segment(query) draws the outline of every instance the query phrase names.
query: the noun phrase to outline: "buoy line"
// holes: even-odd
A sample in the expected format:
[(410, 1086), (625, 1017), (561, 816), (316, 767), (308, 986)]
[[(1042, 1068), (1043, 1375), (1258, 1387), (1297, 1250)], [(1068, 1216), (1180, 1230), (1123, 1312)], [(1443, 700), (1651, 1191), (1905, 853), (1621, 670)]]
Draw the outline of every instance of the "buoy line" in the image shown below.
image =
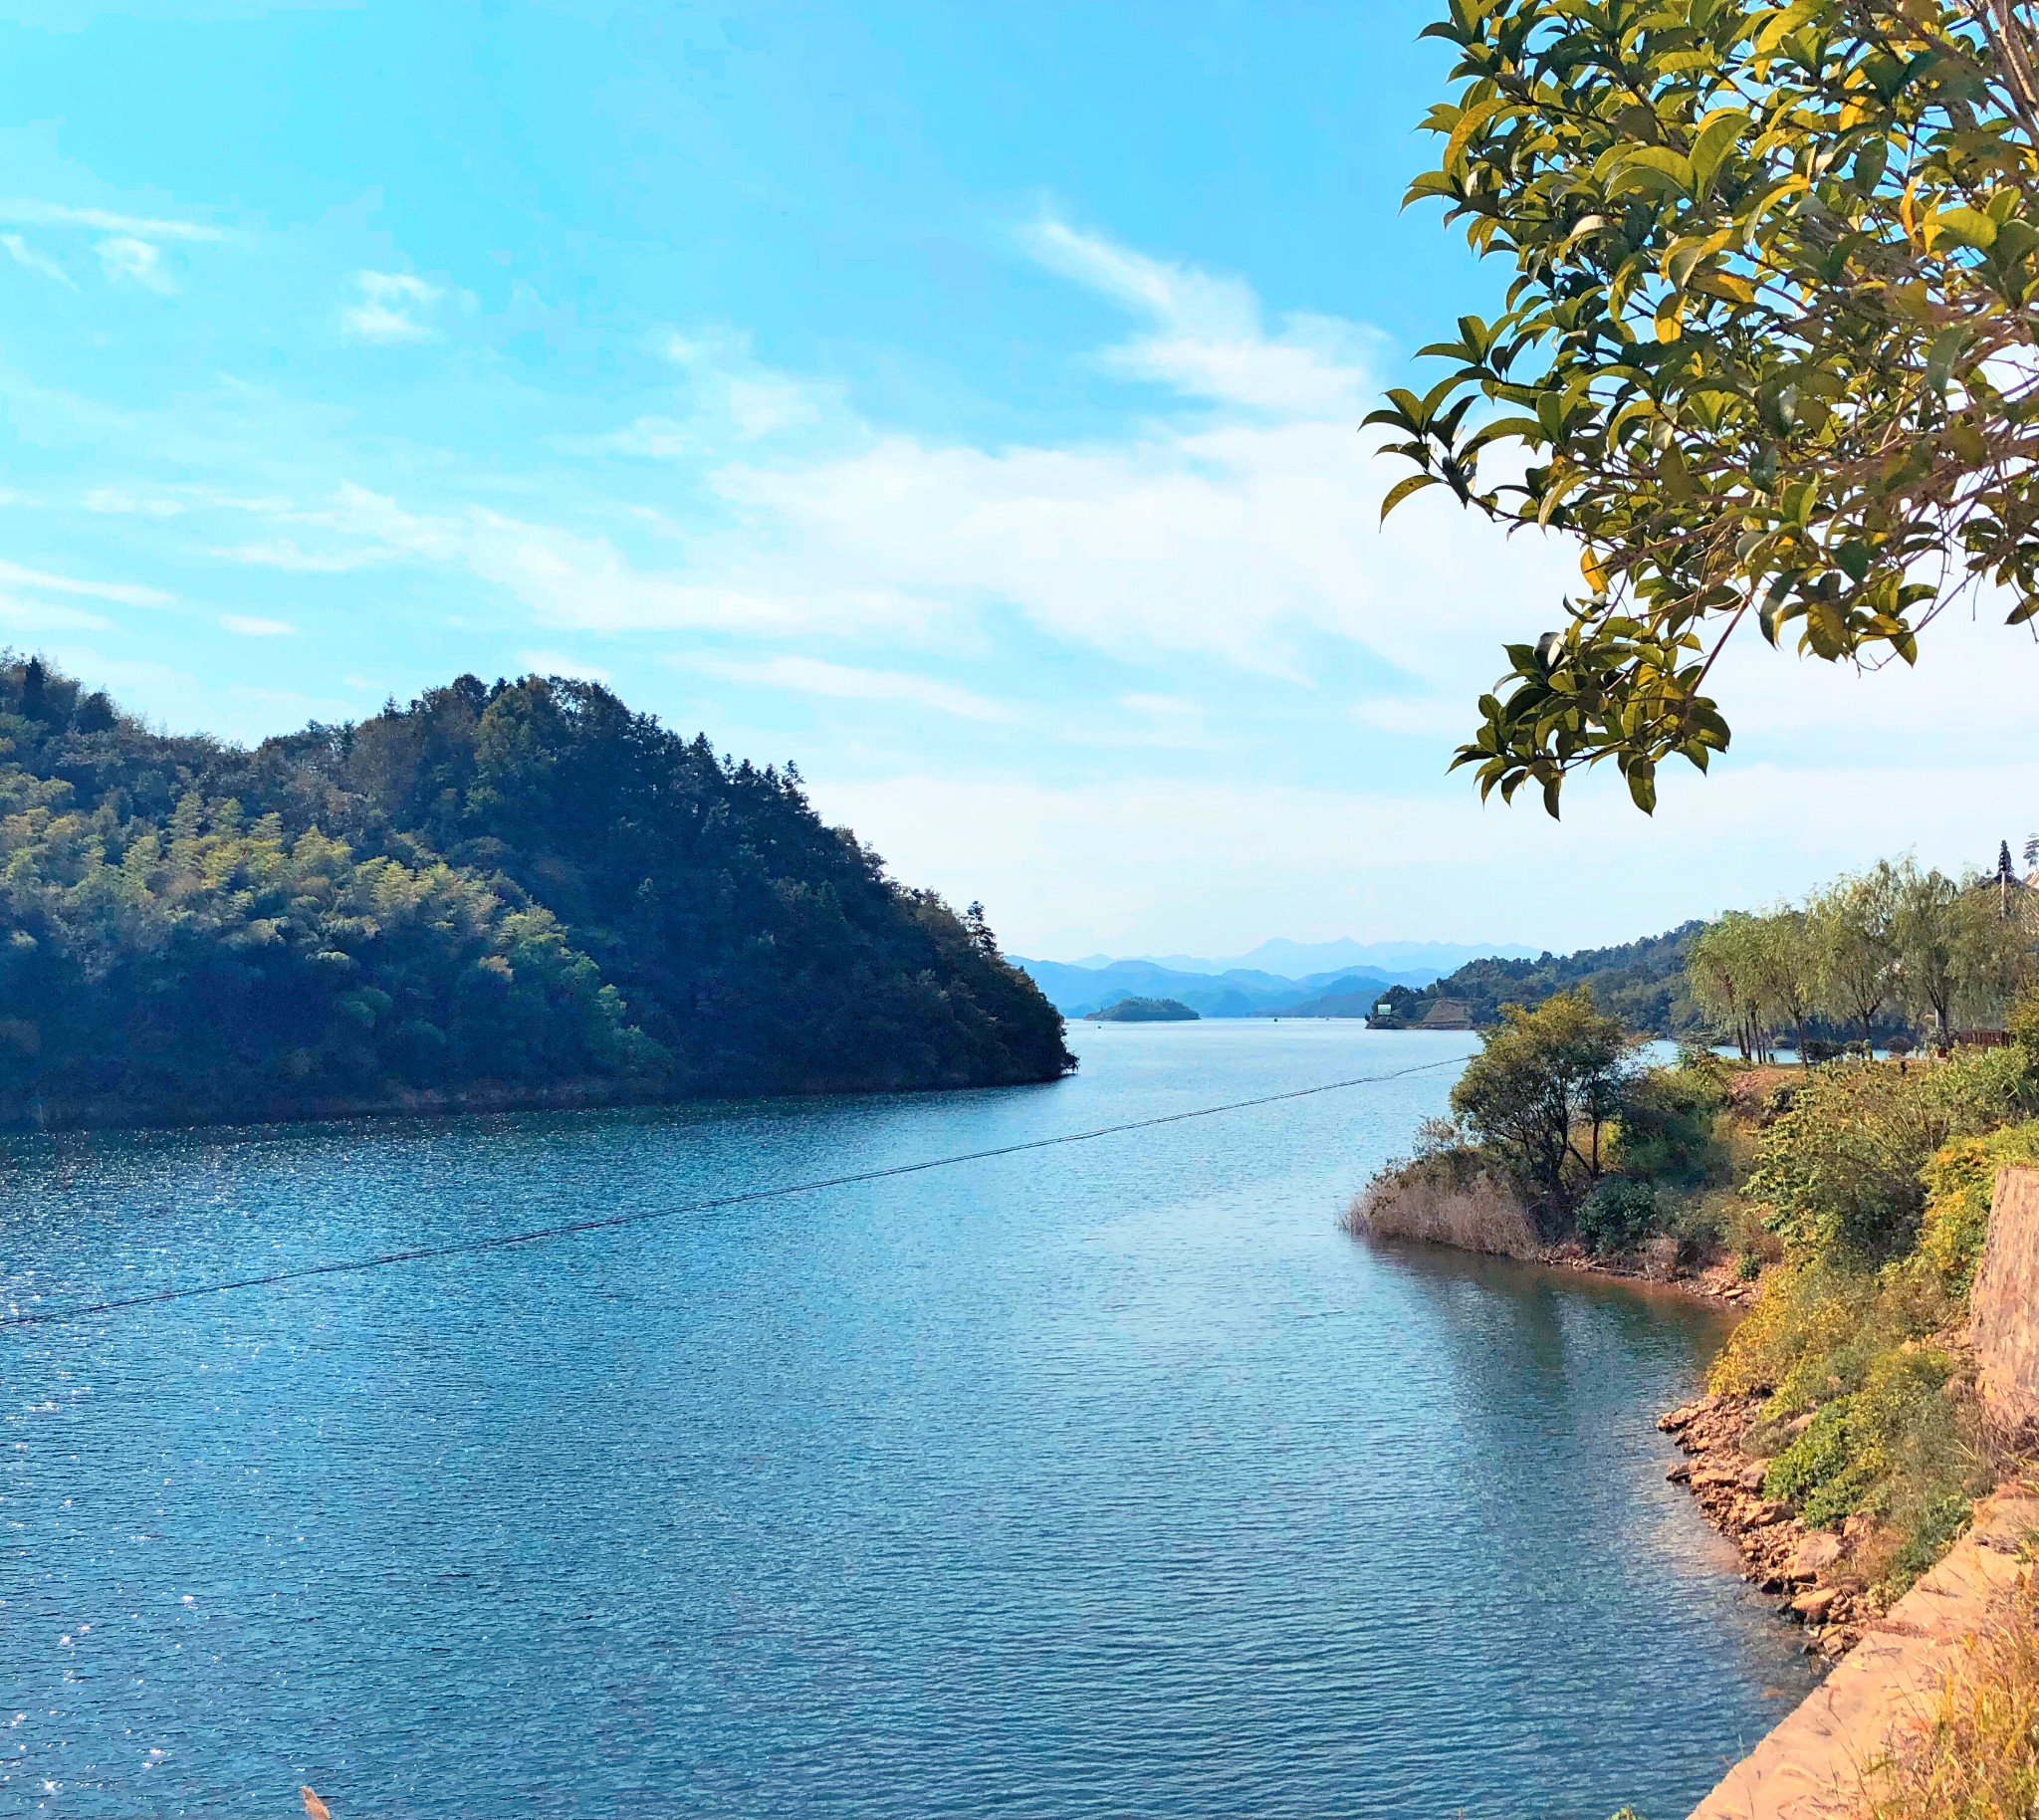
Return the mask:
[(73, 1307), (0, 1316), (0, 1330), (77, 1322), (115, 1312), (308, 1279), (508, 1249), (840, 1188), (1103, 1138), (1401, 1078), (1463, 1063), (1465, 1056), (1451, 1056), (1382, 1074), (1356, 1077), (1076, 1132), (807, 1182), (759, 1189), (673, 1207), (655, 1208), (520, 1232), (300, 1266), (256, 1276), (178, 1287)]

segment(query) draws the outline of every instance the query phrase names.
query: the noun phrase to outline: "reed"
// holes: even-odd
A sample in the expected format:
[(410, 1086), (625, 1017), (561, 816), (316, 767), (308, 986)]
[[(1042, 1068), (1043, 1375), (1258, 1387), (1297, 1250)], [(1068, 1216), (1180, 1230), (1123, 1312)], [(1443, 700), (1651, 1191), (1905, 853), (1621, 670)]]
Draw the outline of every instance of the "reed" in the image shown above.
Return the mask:
[(1471, 1251), (1521, 1258), (1537, 1257), (1543, 1249), (1513, 1183), (1462, 1155), (1425, 1156), (1380, 1172), (1354, 1200), (1341, 1223), (1350, 1235), (1370, 1241), (1412, 1241), (1445, 1245)]

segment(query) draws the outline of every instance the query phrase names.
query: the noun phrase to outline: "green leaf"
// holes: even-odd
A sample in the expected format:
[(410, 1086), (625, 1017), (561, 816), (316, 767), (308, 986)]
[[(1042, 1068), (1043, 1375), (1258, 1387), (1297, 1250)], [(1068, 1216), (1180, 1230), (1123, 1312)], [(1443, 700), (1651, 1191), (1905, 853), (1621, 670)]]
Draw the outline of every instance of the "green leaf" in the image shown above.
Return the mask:
[(1935, 395), (1944, 391), (1956, 363), (1969, 339), (1969, 331), (1965, 326), (1957, 325), (1942, 331), (1933, 338), (1928, 350), (1926, 364), (1926, 384)]
[(1392, 511), (1407, 499), (1425, 488), (1441, 484), (1439, 477), (1424, 472), (1406, 477), (1390, 489), (1383, 502), (1380, 512), (1380, 519), (1383, 523)]
[(1464, 110), (1450, 135), (1444, 160), (1445, 170), (1450, 171), (1460, 164), (1473, 137), (1489, 121), (1508, 108), (1507, 98), (1498, 94)]

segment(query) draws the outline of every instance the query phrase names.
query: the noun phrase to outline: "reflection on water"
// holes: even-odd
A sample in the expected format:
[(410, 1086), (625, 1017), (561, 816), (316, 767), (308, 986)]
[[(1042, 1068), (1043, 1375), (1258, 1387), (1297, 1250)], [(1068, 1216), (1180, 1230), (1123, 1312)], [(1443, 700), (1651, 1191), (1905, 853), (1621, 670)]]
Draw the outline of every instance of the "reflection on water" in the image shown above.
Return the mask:
[[(1341, 1202), (1446, 1096), (1451, 1069), (1314, 1099), (585, 1238), (0, 1334), (1, 1651), (14, 1704), (0, 1718), (0, 1807), (75, 1815), (280, 1813), (310, 1780), (343, 1820), (379, 1815), (1516, 1815), (1682, 1812), (1805, 1681), (1791, 1638), (1731, 1576), (1667, 1467), (1654, 1414), (1689, 1391), (1721, 1327), (1698, 1305), (1451, 1253), (1368, 1253), (1334, 1229)], [(1464, 1053), (1466, 1038), (1329, 1025), (1080, 1026), (1083, 1072), (1060, 1086), (949, 1097), (22, 1142), (9, 1149), (3, 1297), (24, 1308), (700, 1199), (1066, 1132)]]

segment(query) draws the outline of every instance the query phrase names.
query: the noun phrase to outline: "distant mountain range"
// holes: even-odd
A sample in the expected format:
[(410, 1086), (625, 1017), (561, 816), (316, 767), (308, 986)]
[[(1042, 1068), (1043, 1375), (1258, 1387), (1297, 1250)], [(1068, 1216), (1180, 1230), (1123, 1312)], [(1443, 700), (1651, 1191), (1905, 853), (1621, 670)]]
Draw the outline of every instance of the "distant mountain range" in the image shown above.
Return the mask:
[(1393, 972), (1380, 969), (1334, 969), (1293, 979), (1265, 970), (1236, 968), (1213, 974), (1181, 970), (1147, 960), (1116, 960), (1097, 965), (1062, 963), (1011, 957), (1065, 1017), (1082, 1018), (1129, 998), (1172, 999), (1211, 1019), (1277, 1016), (1364, 1017), (1392, 986), (1422, 989), (1438, 976), (1435, 968)]
[[(1131, 957), (1136, 961), (1187, 975), (1220, 976), (1241, 972), (1270, 975), (1295, 983), (1358, 972), (1395, 983), (1424, 984), (1474, 959), (1531, 959), (1537, 951), (1517, 945), (1478, 946), (1434, 942), (1361, 943), (1350, 939), (1311, 944), (1273, 938), (1245, 955), (1217, 959), (1178, 955)], [(1126, 962), (1128, 958), (1094, 955), (1066, 965), (1097, 972)]]

